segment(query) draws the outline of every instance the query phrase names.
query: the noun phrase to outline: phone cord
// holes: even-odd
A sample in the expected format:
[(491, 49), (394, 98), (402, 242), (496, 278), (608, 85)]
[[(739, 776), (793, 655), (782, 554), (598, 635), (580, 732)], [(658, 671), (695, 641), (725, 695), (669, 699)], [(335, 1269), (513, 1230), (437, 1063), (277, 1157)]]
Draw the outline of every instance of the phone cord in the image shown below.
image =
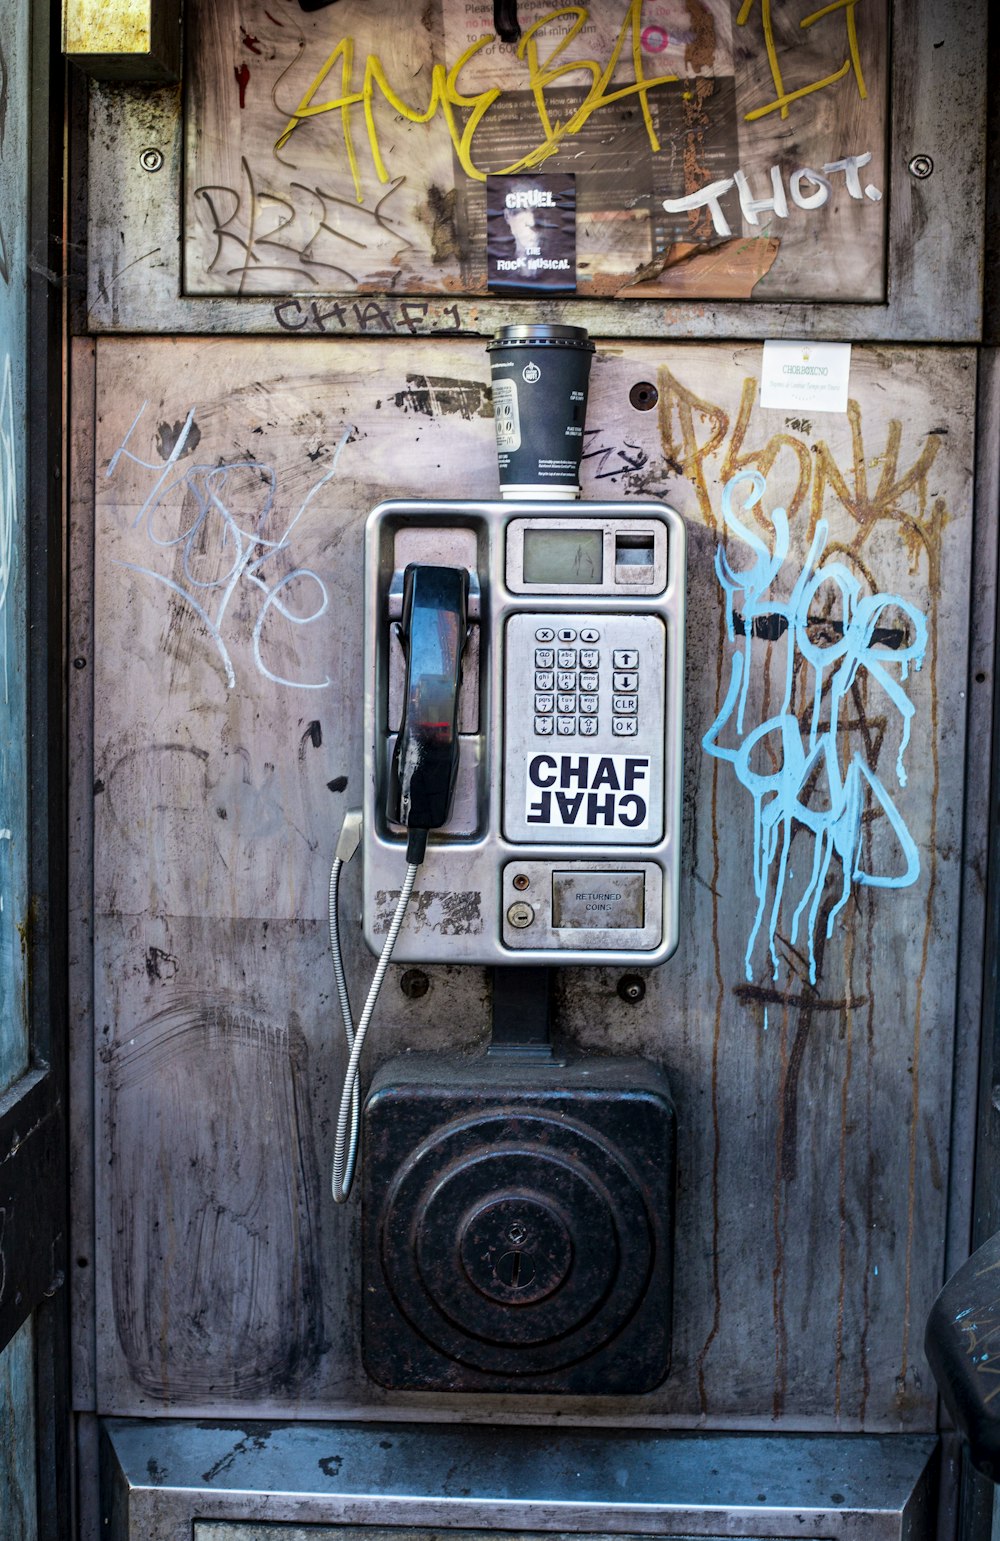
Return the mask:
[(365, 1039), (411, 894), (419, 862), (408, 863), (397, 903), (358, 1024), (354, 1030), (341, 953), (337, 907), (342, 859), (335, 858), (331, 871), (329, 894), (330, 937), (334, 971), (350, 1055), (339, 1106), (331, 1179), (332, 1196), (336, 1203), (344, 1203), (349, 1196), (355, 1175), (360, 1135), (358, 1087), (358, 1067)]

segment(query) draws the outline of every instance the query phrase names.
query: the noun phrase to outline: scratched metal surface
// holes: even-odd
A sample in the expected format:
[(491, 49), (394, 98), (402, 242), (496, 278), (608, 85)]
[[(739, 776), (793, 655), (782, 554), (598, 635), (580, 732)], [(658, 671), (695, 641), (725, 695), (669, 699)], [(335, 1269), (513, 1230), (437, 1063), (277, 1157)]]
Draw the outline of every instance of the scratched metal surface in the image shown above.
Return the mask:
[(25, 486), (26, 431), (21, 406), (26, 394), (27, 316), (25, 298), (27, 266), (29, 18), (25, 7), (22, 14), (10, 17), (0, 44), (0, 321), (0, 1003), (0, 1094), (8, 1088), (28, 1066), (27, 975), (24, 942), (29, 906), (28, 854), (26, 581), (27, 569)]
[[(400, 29), (394, 0), (350, 0), (310, 14), (275, 0), (195, 0), (186, 8), (185, 289), (193, 294), (394, 293), (486, 294), (485, 176), (503, 170), (569, 171), (575, 178), (578, 289), (582, 295), (630, 295), (637, 284), (646, 297), (881, 301), (884, 297), (888, 0), (818, 11), (806, 0), (776, 10), (722, 0), (608, 0), (572, 15), (541, 0), (520, 0), (520, 46), (497, 44), (489, 5), (442, 0), (424, 9), (420, 24)], [(711, 211), (699, 193), (710, 183), (718, 194)]]
[[(91, 90), (88, 323), (95, 332), (239, 332), (406, 336), (491, 331), (507, 320), (539, 319), (539, 301), (468, 295), (452, 250), (449, 168), (435, 149), (440, 120), (425, 128), (402, 120), (384, 135), (388, 166), (415, 135), (421, 177), (440, 170), (443, 191), (439, 220), (426, 210), (415, 220), (416, 248), (441, 259), (427, 264), (429, 286), (442, 290), (424, 297), (406, 294), (401, 266), (383, 279), (387, 292), (358, 295), (360, 277), (348, 264), (349, 277), (301, 261), (303, 252), (331, 261), (330, 244), (339, 244), (320, 224), (361, 221), (343, 230), (365, 241), (374, 205), (351, 210), (330, 200), (330, 218), (318, 221), (314, 245), (301, 222), (322, 212), (318, 196), (296, 169), (305, 136), (316, 122), (297, 132), (281, 152), (295, 169), (273, 163), (289, 182), (261, 187), (253, 200), (254, 227), (265, 242), (250, 263), (235, 197), (245, 216), (248, 182), (240, 159), (224, 148), (243, 134), (243, 123), (271, 114), (264, 78), (278, 29), (267, 19), (259, 36), (240, 18), (259, 53), (248, 47), (236, 25), (213, 32), (205, 56), (222, 59), (221, 93), (205, 103), (201, 128), (209, 145), (227, 118), (224, 144), (216, 147), (227, 166), (214, 196), (218, 219), (205, 228), (205, 182), (194, 176), (187, 180), (201, 223), (184, 218), (182, 176), (186, 118), (180, 88), (157, 91), (98, 85)], [(801, 268), (812, 284), (836, 297), (816, 306), (769, 295), (766, 328), (771, 335), (869, 339), (976, 340), (980, 313), (984, 163), (978, 128), (986, 101), (985, 9), (978, 0), (952, 0), (944, 14), (937, 0), (892, 7), (889, 141), (885, 153), (887, 197), (879, 204), (847, 197), (847, 229), (852, 219), (863, 220), (867, 239), (887, 211), (885, 301), (865, 299), (852, 288), (856, 266), (844, 264), (837, 238), (814, 248), (818, 223), (831, 209), (791, 210), (802, 219)], [(594, 280), (576, 298), (543, 300), (544, 319), (587, 325), (595, 335), (759, 338), (764, 324), (757, 299), (772, 281), (770, 273), (757, 286), (750, 303), (731, 296), (723, 307), (704, 304), (712, 282), (683, 262), (669, 270), (680, 287), (671, 293), (624, 303), (592, 295)], [(752, 130), (757, 147), (745, 165), (759, 195), (771, 163), (768, 136), (786, 134), (807, 110), (824, 163), (855, 151), (824, 142), (828, 113), (848, 140), (864, 128), (859, 97), (848, 54), (841, 51), (834, 68), (848, 67), (848, 76), (790, 106), (788, 119), (774, 126), (774, 114), (740, 128), (741, 137)], [(865, 31), (879, 9), (870, 5), (815, 13), (821, 19), (807, 33), (816, 42), (842, 37), (843, 16), (851, 14)], [(755, 40), (756, 55), (739, 67), (765, 70), (755, 87), (765, 100), (770, 84), (759, 32), (762, 11), (751, 5), (745, 27), (730, 27)], [(354, 102), (344, 111), (366, 179), (372, 176), (366, 130)], [(371, 6), (357, 7), (357, 54), (351, 79), (362, 82)], [(327, 190), (327, 174), (344, 175), (343, 156), (334, 143), (312, 185)], [(259, 269), (287, 262), (289, 271), (266, 280), (284, 286), (285, 294), (255, 292)], [(932, 151), (935, 171), (925, 180), (909, 174), (914, 154)], [(398, 64), (398, 39), (385, 44), (380, 55), (392, 79)], [(288, 78), (274, 86), (274, 113), (297, 106), (285, 99)], [(418, 58), (432, 46), (412, 27), (406, 35)], [(231, 289), (203, 292), (217, 269)], [(144, 151), (159, 150), (163, 166), (151, 172)], [(794, 47), (777, 22), (780, 57)], [(732, 173), (723, 145), (711, 165)], [(268, 14), (284, 23), (292, 7), (271, 6)], [(244, 67), (252, 73), (238, 105), (239, 82)], [(343, 3), (319, 14), (328, 19), (345, 15)], [(273, 159), (272, 146), (286, 119), (259, 153)], [(591, 114), (587, 134), (612, 107)], [(195, 248), (181, 264), (185, 232)], [(203, 13), (213, 19), (223, 11), (206, 4)], [(608, 39), (586, 35), (597, 51)], [(874, 269), (866, 246), (870, 290)], [(331, 116), (318, 125), (329, 137)], [(443, 51), (439, 22), (431, 27)], [(696, 93), (708, 76), (696, 72)], [(622, 275), (607, 277), (611, 293)], [(226, 229), (209, 240), (215, 222)], [(395, 193), (380, 212), (387, 219)]]
[[(919, 1339), (943, 1270), (961, 845), (966, 653), (970, 619), (974, 355), (957, 350), (854, 349), (850, 414), (806, 420), (756, 407), (759, 347), (628, 345), (601, 348), (595, 362), (584, 473), (585, 496), (665, 495), (687, 516), (690, 535), (685, 834), (681, 945), (636, 1006), (624, 1006), (607, 971), (569, 970), (556, 992), (563, 1030), (582, 1047), (641, 1052), (666, 1065), (678, 1109), (680, 1159), (673, 1373), (646, 1398), (558, 1406), (569, 1415), (679, 1425), (895, 1430), (933, 1428), (936, 1402)], [(356, 1223), (328, 1201), (325, 1179), (341, 1054), (324, 951), (327, 871), (340, 818), (357, 795), (361, 761), (361, 526), (368, 509), (388, 494), (488, 496), (496, 490), (485, 354), (477, 341), (393, 344), (103, 339), (97, 353), (94, 804), (96, 965), (98, 1410), (109, 1412), (275, 1413), (471, 1416), (461, 1400), (377, 1392), (359, 1370)], [(409, 1002), (389, 974), (370, 1064), (401, 1049), (480, 1044), (489, 1017), (484, 973), (434, 967), (427, 995)], [(723, 484), (749, 464), (766, 476), (759, 521), (743, 509), (750, 483), (732, 496), (757, 551), (723, 524)], [(787, 862), (754, 821), (754, 794), (781, 820), (796, 819)], [(721, 543), (733, 571), (759, 567), (734, 597), (731, 634), (714, 558)], [(372, 969), (349, 922), (360, 890), (351, 870), (345, 908), (355, 994)], [(735, 659), (750, 645), (743, 724), (726, 705)], [(546, 1417), (552, 1402), (504, 1398), (497, 1418)], [(628, 390), (643, 379), (659, 386), (659, 409), (634, 411)], [(788, 509), (788, 554), (771, 574), (782, 505)]]

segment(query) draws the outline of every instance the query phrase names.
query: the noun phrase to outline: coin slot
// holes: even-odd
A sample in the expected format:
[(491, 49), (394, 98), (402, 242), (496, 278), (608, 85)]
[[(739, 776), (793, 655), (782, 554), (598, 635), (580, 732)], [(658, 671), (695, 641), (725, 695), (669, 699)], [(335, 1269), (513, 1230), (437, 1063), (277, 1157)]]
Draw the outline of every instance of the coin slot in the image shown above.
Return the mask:
[(652, 567), (654, 560), (654, 540), (651, 532), (624, 532), (620, 531), (615, 533), (615, 567), (627, 566), (632, 567), (642, 566)]

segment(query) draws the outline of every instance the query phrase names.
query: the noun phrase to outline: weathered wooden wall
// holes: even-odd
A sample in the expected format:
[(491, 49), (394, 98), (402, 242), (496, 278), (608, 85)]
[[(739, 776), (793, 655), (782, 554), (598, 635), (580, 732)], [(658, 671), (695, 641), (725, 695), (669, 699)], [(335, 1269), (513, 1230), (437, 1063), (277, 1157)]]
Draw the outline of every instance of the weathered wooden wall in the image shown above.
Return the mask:
[[(970, 594), (974, 354), (906, 348), (854, 348), (849, 412), (805, 419), (758, 408), (759, 346), (602, 344), (594, 366), (583, 495), (667, 497), (689, 520), (690, 550), (681, 944), (636, 1007), (621, 1003), (613, 971), (566, 970), (557, 990), (560, 1026), (581, 1047), (640, 1051), (668, 1067), (678, 1108), (680, 1158), (673, 1372), (660, 1392), (607, 1408), (558, 1405), (572, 1415), (779, 1428), (933, 1428), (936, 1396), (920, 1349), (924, 1316), (943, 1275), (957, 952)], [(368, 1384), (359, 1365), (356, 1213), (333, 1206), (326, 1185), (342, 1053), (326, 947), (326, 883), (341, 814), (359, 800), (361, 764), (361, 524), (386, 495), (493, 496), (497, 485), (482, 341), (349, 341), (100, 339), (96, 380), (94, 725), (98, 1411), (327, 1415), (355, 1408), (483, 1417), (459, 1398), (389, 1396)], [(395, 969), (383, 993), (368, 1067), (401, 1047), (470, 1047), (489, 1026), (484, 972), (435, 967), (424, 999), (404, 1000)], [(744, 577), (729, 632), (715, 552), (743, 574), (779, 547), (779, 506), (788, 509), (788, 551), (755, 600)], [(767, 478), (759, 510), (741, 515), (759, 550), (723, 524), (722, 486), (748, 466)], [(360, 888), (352, 870), (344, 908), (356, 996), (372, 966), (351, 923)], [(726, 707), (734, 655), (749, 653), (749, 687), (742, 723)], [(633, 409), (628, 392), (644, 380), (660, 392), (655, 411)], [(775, 819), (776, 845), (754, 819), (754, 790)], [(506, 1400), (497, 1416), (543, 1413), (545, 1402)], [(741, 762), (708, 751), (735, 751), (758, 730), (757, 748)], [(799, 578), (811, 568), (831, 575), (804, 596)], [(836, 783), (854, 762), (860, 801)]]

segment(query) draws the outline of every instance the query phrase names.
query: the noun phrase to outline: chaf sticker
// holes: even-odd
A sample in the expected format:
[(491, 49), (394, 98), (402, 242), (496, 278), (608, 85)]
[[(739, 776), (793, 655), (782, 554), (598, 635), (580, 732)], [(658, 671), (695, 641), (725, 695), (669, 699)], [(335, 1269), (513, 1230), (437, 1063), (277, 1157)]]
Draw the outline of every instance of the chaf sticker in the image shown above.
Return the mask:
[(643, 829), (648, 824), (648, 792), (651, 762), (648, 757), (634, 756), (537, 753), (528, 760), (525, 820), (530, 825), (556, 827)]

